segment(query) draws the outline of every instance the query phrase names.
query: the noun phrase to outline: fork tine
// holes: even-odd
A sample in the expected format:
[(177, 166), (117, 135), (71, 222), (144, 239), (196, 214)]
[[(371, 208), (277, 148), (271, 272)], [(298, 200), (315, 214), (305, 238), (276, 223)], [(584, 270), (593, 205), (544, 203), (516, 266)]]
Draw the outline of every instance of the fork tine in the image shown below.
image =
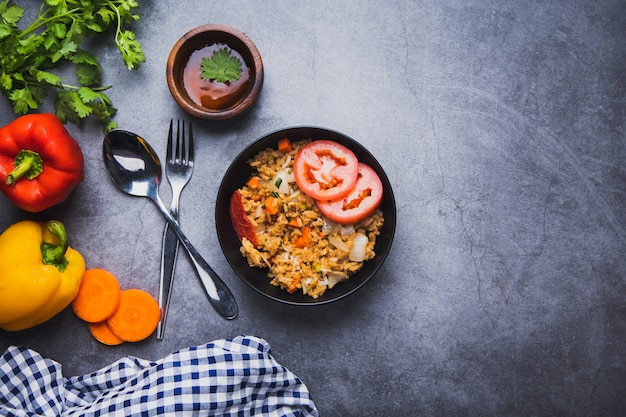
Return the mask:
[[(176, 118), (176, 124), (174, 128), (174, 119), (171, 118), (168, 136), (167, 153), (167, 158), (170, 163), (177, 165), (186, 166), (193, 165), (194, 159), (194, 142), (192, 125), (190, 121), (186, 122)], [(174, 130), (176, 136), (174, 141)]]
[[(184, 126), (184, 122), (181, 130), (181, 123), (180, 119), (177, 120), (176, 141), (176, 145), (175, 160), (177, 164), (182, 164), (183, 160), (185, 141)], [(181, 135), (182, 137), (182, 144), (181, 141)], [(182, 135), (180, 134), (182, 129)]]
[(179, 131), (181, 132), (182, 140), (181, 138), (180, 145), (180, 165), (185, 166), (186, 166), (187, 143), (186, 127), (184, 119), (182, 122), (179, 119), (179, 124), (183, 125), (182, 126)]
[(170, 122), (168, 134), (168, 139), (166, 151), (166, 157), (168, 161), (172, 161), (173, 155), (173, 119), (171, 119)]
[(194, 150), (193, 135), (193, 131), (191, 122), (188, 122), (188, 133), (187, 137), (188, 141), (187, 164), (192, 165), (194, 161)]

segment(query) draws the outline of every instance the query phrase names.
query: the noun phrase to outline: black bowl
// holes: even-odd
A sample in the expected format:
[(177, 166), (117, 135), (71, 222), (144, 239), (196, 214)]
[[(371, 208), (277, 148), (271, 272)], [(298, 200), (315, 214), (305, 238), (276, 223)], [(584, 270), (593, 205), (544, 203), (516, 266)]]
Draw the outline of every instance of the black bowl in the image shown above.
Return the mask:
[[(389, 181), (381, 166), (371, 153), (358, 142), (351, 138), (338, 132), (316, 127), (293, 127), (271, 133), (257, 140), (242, 151), (227, 170), (218, 191), (215, 216), (218, 239), (223, 252), (231, 266), (244, 282), (260, 293), (272, 299), (283, 303), (295, 305), (316, 305), (325, 304), (345, 297), (353, 293), (367, 283), (375, 274), (384, 262), (391, 248), (396, 226), (396, 209), (394, 195)], [(376, 242), (374, 258), (365, 262), (362, 268), (347, 280), (326, 291), (323, 295), (315, 299), (300, 293), (289, 294), (284, 290), (271, 285), (267, 269), (251, 268), (240, 252), (240, 242), (233, 228), (229, 212), (229, 204), (232, 193), (243, 186), (253, 172), (247, 162), (253, 158), (261, 151), (268, 148), (277, 148), (278, 141), (286, 136), (293, 141), (308, 139), (324, 139), (336, 141), (352, 150), (360, 161), (366, 163), (376, 171), (382, 182), (384, 191), (383, 200), (380, 207), (385, 221)]]

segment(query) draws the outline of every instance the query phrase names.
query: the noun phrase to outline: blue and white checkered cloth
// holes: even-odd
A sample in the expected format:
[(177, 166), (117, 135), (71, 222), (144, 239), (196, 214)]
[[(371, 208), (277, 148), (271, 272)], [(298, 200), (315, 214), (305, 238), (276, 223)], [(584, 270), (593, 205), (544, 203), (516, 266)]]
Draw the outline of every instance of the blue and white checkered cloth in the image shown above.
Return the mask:
[(178, 351), (158, 361), (149, 361), (133, 357), (126, 357), (92, 374), (67, 378), (63, 377), (60, 364), (30, 349), (10, 346), (0, 358), (0, 415), (5, 416), (179, 416), (183, 415), (208, 416), (318, 416), (318, 412), (304, 383), (295, 375), (275, 360), (270, 353), (270, 346), (265, 340), (250, 336), (241, 336), (233, 339), (222, 340)]

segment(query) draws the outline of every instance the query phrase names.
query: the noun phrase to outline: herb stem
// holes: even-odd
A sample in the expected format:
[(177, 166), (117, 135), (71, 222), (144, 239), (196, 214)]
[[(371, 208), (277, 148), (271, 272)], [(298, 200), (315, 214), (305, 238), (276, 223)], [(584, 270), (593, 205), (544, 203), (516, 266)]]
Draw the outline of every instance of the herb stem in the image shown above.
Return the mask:
[[(22, 39), (27, 36), (31, 33), (48, 24), (48, 23), (61, 18), (70, 17), (81, 9), (75, 8), (68, 11), (62, 14), (59, 14), (48, 17), (45, 17), (49, 9), (42, 11), (41, 7), (37, 18), (25, 29), (18, 35), (18, 39)], [(75, 20), (72, 18), (73, 22)]]
[[(69, 90), (78, 90), (82, 87), (63, 83), (62, 83), (59, 86), (64, 89)], [(104, 91), (109, 89), (112, 88), (112, 85), (107, 85), (109, 86), (90, 87), (91, 91), (97, 92)]]
[(119, 36), (121, 33), (121, 29), (122, 19), (117, 5), (110, 1), (107, 1), (107, 3), (115, 12), (117, 16), (117, 21), (115, 38), (115, 42), (119, 45)]
[[(71, 90), (78, 91), (83, 86), (78, 86), (70, 84), (62, 83), (57, 84), (53, 84), (47, 83), (50, 85), (61, 88), (67, 90)], [(111, 85), (103, 86), (89, 87), (91, 91), (98, 92), (105, 91), (113, 87)], [(36, 83), (37, 81), (35, 77), (29, 76), (23, 76), (23, 82), (26, 86), (30, 83)]]

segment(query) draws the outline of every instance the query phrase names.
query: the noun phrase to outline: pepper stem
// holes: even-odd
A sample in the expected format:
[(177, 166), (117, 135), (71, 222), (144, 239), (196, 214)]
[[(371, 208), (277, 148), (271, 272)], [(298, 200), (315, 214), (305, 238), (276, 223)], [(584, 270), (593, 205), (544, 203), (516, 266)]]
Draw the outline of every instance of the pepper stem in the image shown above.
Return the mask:
[(25, 177), (29, 179), (33, 179), (43, 172), (43, 162), (38, 153), (28, 150), (21, 150), (15, 158), (13, 164), (15, 168), (7, 176), (5, 180), (5, 185), (14, 185), (20, 178)]
[(68, 263), (67, 259), (65, 258), (65, 254), (68, 248), (68, 243), (66, 229), (61, 221), (53, 220), (46, 223), (49, 231), (58, 238), (59, 243), (56, 245), (42, 241), (41, 248), (42, 258), (44, 263), (46, 264), (55, 266), (60, 272), (64, 272)]

